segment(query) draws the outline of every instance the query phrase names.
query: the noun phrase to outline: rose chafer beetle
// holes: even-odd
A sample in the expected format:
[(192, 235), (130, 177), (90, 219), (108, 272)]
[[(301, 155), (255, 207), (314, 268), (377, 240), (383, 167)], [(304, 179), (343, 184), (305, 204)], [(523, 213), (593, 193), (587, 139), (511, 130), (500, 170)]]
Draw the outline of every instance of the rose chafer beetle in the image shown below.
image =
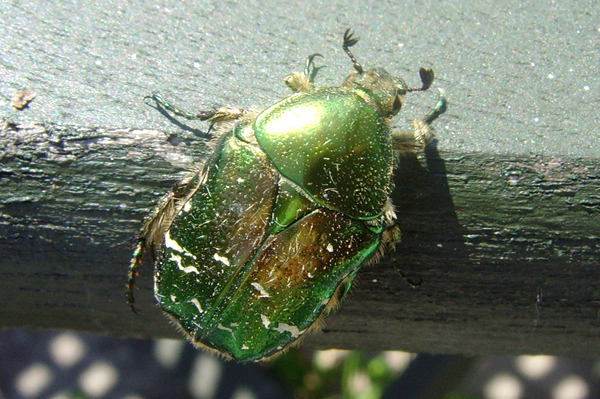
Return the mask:
[(428, 90), (434, 78), (433, 70), (421, 68), (422, 88), (409, 88), (403, 80), (392, 76), (381, 68), (366, 70), (357, 61), (349, 49), (358, 41), (348, 29), (344, 34), (343, 48), (355, 67), (341, 87), (315, 88), (313, 82), (317, 69), (314, 64), (315, 54), (308, 57), (304, 73), (293, 73), (286, 78), (286, 84), (296, 93), (259, 113), (233, 108), (191, 114), (180, 110), (156, 95), (148, 97), (177, 116), (209, 122), (218, 137), (214, 152), (198, 173), (175, 188), (146, 222), (140, 234), (130, 268), (127, 297), (132, 309), (134, 280), (146, 249), (155, 254), (155, 296), (160, 306), (178, 325), (193, 343), (239, 361), (254, 361), (267, 358), (288, 347), (309, 331), (321, 328), (321, 319), (337, 306), (349, 289), (360, 267), (377, 261), (386, 249), (398, 242), (400, 234), (394, 223), (395, 215), (390, 197), (396, 152), (424, 146), (432, 139), (430, 123), (445, 111), (446, 103), (442, 90), (436, 107), (425, 117), (415, 121), (411, 132), (400, 133), (391, 131), (391, 120), (400, 111), (406, 92)]

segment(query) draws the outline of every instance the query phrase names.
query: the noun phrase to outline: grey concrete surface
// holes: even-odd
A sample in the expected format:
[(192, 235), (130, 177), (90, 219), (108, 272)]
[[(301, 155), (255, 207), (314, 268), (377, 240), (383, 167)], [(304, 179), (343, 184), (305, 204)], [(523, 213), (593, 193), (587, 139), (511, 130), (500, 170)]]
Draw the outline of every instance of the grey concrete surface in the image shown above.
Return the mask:
[[(499, 154), (538, 154), (554, 156), (597, 157), (600, 146), (599, 123), (600, 80), (598, 70), (600, 55), (600, 5), (595, 2), (507, 1), (493, 2), (435, 1), (401, 2), (332, 1), (327, 3), (274, 1), (202, 2), (157, 1), (153, 2), (91, 1), (48, 2), (27, 0), (2, 2), (0, 34), (0, 118), (15, 122), (28, 121), (90, 127), (156, 129), (176, 132), (178, 128), (142, 102), (142, 97), (154, 91), (193, 110), (225, 105), (264, 108), (289, 93), (281, 81), (288, 72), (301, 69), (306, 55), (317, 52), (325, 56), (317, 84), (337, 85), (351, 67), (340, 45), (344, 29), (352, 27), (361, 40), (355, 49), (356, 57), (366, 66), (381, 66), (417, 85), (419, 66), (433, 67), (437, 75), (436, 85), (445, 88), (451, 105), (442, 125), (437, 126), (442, 150)], [(405, 117), (416, 117), (435, 102), (435, 92), (427, 96), (413, 95), (407, 100)], [(15, 91), (33, 89), (38, 94), (27, 110), (17, 111), (10, 104)]]

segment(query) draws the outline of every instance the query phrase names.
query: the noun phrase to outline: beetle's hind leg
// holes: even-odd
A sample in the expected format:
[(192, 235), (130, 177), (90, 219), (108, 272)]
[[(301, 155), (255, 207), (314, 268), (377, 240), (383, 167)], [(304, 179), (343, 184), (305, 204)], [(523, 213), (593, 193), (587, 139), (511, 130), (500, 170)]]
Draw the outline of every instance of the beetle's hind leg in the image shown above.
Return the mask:
[(209, 121), (209, 127), (207, 133), (211, 131), (214, 125), (223, 122), (235, 120), (241, 118), (245, 113), (244, 109), (225, 107), (208, 111), (201, 111), (196, 114), (181, 110), (165, 100), (164, 100), (160, 94), (152, 94), (152, 95), (144, 97), (144, 100), (150, 99), (155, 101), (160, 106), (176, 115), (189, 120)]
[(392, 135), (393, 144), (395, 149), (401, 152), (409, 151), (427, 146), (435, 138), (431, 127), (431, 123), (447, 110), (447, 102), (444, 90), (439, 88), (439, 99), (432, 111), (422, 118), (413, 121), (413, 130), (406, 132), (393, 132)]
[(135, 279), (139, 274), (139, 268), (143, 261), (144, 253), (149, 249), (154, 259), (154, 252), (162, 245), (165, 234), (170, 227), (174, 217), (188, 200), (196, 191), (205, 179), (205, 171), (200, 171), (190, 179), (182, 181), (176, 184), (172, 191), (161, 199), (160, 204), (150, 216), (145, 220), (144, 225), (136, 240), (134, 252), (129, 267), (128, 280), (126, 286), (126, 296), (127, 302), (134, 313), (138, 313), (134, 305), (135, 301), (134, 290), (136, 287)]
[(145, 222), (143, 227), (137, 238), (133, 256), (130, 262), (127, 285), (126, 286), (126, 299), (131, 309), (134, 313), (138, 313), (134, 305), (135, 301), (134, 290), (137, 286), (135, 281), (139, 273), (139, 268), (143, 262), (145, 252), (149, 249), (154, 259), (154, 251), (162, 242), (163, 237), (171, 222), (175, 213), (175, 189), (162, 199), (161, 203)]
[(324, 58), (321, 54), (316, 53), (307, 57), (304, 71), (303, 73), (297, 72), (292, 73), (286, 76), (285, 81), (286, 85), (294, 92), (304, 92), (309, 91), (314, 89), (314, 80), (319, 69), (324, 68), (315, 66), (314, 61), (315, 57), (319, 57)]

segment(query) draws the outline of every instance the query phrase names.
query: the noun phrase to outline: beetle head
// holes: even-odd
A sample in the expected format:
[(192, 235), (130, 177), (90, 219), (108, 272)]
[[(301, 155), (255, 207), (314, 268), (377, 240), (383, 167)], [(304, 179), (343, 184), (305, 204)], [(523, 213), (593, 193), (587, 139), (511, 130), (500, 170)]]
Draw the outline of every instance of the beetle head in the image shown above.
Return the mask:
[(369, 99), (374, 102), (379, 111), (386, 117), (391, 117), (397, 114), (401, 109), (403, 102), (403, 97), (406, 93), (408, 89), (405, 82), (400, 78), (396, 78), (391, 75), (383, 68), (375, 68), (370, 70), (364, 70), (360, 72), (356, 70), (351, 71), (344, 83), (344, 87), (361, 89), (368, 94)]
[(371, 103), (386, 117), (391, 117), (396, 115), (400, 111), (403, 101), (403, 97), (407, 92), (414, 91), (423, 91), (429, 88), (434, 79), (434, 74), (431, 69), (423, 68), (420, 69), (420, 75), (423, 86), (416, 88), (409, 88), (403, 79), (390, 75), (384, 68), (376, 68), (369, 70), (365, 70), (356, 60), (349, 48), (358, 42), (358, 38), (354, 38), (350, 29), (347, 29), (344, 35), (344, 39), (343, 48), (353, 63), (354, 68), (344, 82), (343, 86), (347, 88), (357, 89), (362, 89), (369, 96), (364, 99)]

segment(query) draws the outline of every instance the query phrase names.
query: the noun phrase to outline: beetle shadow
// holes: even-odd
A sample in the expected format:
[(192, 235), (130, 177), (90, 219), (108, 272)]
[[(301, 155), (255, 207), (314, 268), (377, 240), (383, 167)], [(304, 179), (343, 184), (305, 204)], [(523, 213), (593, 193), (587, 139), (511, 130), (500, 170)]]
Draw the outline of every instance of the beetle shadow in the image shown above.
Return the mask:
[(183, 130), (191, 133), (195, 135), (196, 137), (204, 139), (209, 139), (213, 137), (207, 130), (206, 132), (196, 128), (194, 128), (182, 122), (157, 103), (155, 104), (151, 104), (145, 101), (144, 102), (145, 104), (155, 109), (159, 112), (165, 117), (173, 124), (179, 128)]
[(402, 240), (397, 244), (392, 260), (394, 267), (406, 275), (407, 282), (416, 281), (424, 282), (431, 277), (448, 272), (454, 265), (465, 264), (469, 258), (464, 237), (464, 229), (460, 224), (449, 188), (446, 165), (437, 148), (437, 139), (425, 148), (426, 168), (422, 165), (416, 153), (407, 153), (400, 156), (394, 179), (395, 186), (392, 197), (398, 219), (396, 224), (401, 228)]

